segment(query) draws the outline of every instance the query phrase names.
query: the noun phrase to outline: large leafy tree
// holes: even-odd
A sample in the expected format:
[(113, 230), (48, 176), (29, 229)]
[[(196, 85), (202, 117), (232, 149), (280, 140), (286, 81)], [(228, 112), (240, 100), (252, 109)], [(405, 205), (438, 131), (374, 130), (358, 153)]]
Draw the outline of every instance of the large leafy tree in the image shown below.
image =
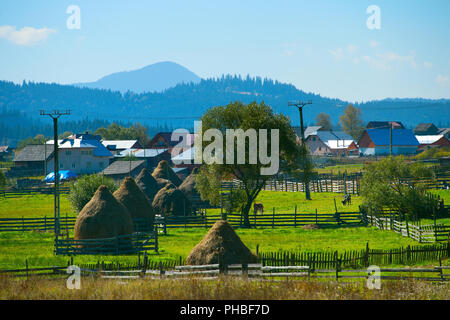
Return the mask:
[[(224, 137), (221, 150), (216, 150), (219, 155), (222, 151), (225, 159), (226, 152), (230, 152), (230, 147), (226, 145), (226, 135), (227, 129), (241, 129), (245, 132), (250, 129), (254, 129), (258, 135), (257, 142), (260, 138), (259, 129), (267, 129), (267, 151), (272, 149), (271, 130), (279, 129), (279, 171), (275, 172), (262, 174), (261, 169), (269, 165), (262, 163), (260, 157), (256, 158), (256, 163), (250, 164), (249, 158), (254, 155), (249, 153), (250, 139), (245, 139), (245, 164), (240, 164), (235, 161), (231, 164), (229, 162), (205, 164), (197, 178), (197, 187), (203, 199), (212, 200), (216, 202), (220, 199), (220, 179), (233, 178), (242, 180), (242, 189), (238, 196), (244, 195), (242, 202), (242, 213), (245, 226), (250, 227), (249, 214), (252, 204), (267, 181), (277, 175), (280, 171), (284, 173), (298, 173), (298, 170), (302, 170), (305, 179), (310, 176), (312, 166), (305, 147), (296, 143), (296, 134), (290, 124), (290, 119), (282, 114), (275, 114), (271, 108), (263, 103), (252, 103), (245, 105), (240, 102), (235, 102), (224, 106), (220, 106), (209, 109), (201, 118), (203, 134), (209, 129), (218, 129)], [(234, 157), (236, 161), (238, 155), (237, 150), (238, 143), (235, 138), (233, 142)], [(203, 154), (210, 143), (203, 141)]]
[(350, 103), (345, 110), (343, 115), (340, 118), (340, 122), (344, 131), (351, 136), (356, 140), (359, 139), (364, 129), (361, 112), (360, 108), (356, 108)]
[(376, 212), (383, 208), (389, 208), (399, 212), (402, 217), (407, 217), (413, 219), (423, 217), (431, 217), (438, 204), (435, 200), (426, 195), (427, 187), (421, 182), (425, 179), (430, 180), (434, 180), (434, 173), (432, 169), (420, 163), (407, 163), (402, 155), (398, 157), (389, 157), (375, 163), (369, 164), (365, 167), (365, 172), (361, 181), (361, 193), (363, 197), (363, 207), (367, 210), (373, 210)]
[(330, 115), (322, 112), (320, 113), (319, 113), (315, 119), (316, 120), (316, 124), (317, 126), (321, 126), (324, 130), (328, 131), (332, 130), (332, 125)]

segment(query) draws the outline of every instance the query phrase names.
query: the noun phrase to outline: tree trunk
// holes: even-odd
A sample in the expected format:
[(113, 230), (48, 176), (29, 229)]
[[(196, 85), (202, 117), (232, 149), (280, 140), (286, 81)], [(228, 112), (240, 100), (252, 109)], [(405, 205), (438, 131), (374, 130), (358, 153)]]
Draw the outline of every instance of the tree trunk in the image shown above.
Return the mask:
[(253, 200), (251, 200), (247, 202), (243, 209), (243, 213), (242, 211), (243, 217), (243, 226), (247, 228), (250, 228), (251, 226), (249, 218), (249, 214)]

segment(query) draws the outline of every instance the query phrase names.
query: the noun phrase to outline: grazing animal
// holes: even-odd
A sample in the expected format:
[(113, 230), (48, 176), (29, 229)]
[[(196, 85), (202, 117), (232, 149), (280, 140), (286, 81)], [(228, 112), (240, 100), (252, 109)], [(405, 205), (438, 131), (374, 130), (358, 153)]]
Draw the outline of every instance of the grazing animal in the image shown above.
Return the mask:
[(348, 204), (346, 205), (351, 205), (351, 195), (349, 194), (345, 194), (342, 201), (342, 204), (344, 205)]
[(261, 215), (262, 214), (264, 213), (264, 208), (262, 203), (254, 203), (254, 214), (257, 214), (259, 211)]

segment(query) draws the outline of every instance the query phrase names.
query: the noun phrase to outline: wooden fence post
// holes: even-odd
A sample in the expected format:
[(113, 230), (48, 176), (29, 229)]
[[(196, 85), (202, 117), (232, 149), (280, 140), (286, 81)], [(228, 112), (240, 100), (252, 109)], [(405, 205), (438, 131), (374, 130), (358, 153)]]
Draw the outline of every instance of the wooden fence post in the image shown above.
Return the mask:
[(296, 223), (297, 213), (297, 205), (295, 205), (294, 220), (294, 227), (296, 227)]
[(315, 212), (315, 222), (317, 226), (318, 223), (318, 211), (316, 207)]

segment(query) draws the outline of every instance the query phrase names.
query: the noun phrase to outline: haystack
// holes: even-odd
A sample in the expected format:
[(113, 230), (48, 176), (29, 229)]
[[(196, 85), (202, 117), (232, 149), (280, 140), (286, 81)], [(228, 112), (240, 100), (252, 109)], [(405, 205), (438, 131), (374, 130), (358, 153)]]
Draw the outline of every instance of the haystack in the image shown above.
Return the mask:
[(143, 168), (140, 173), (137, 177), (135, 182), (145, 195), (151, 203), (153, 201), (154, 197), (156, 194), (160, 189), (158, 183), (154, 177), (152, 176), (147, 168)]
[(139, 218), (145, 218), (150, 225), (153, 225), (154, 213), (153, 208), (151, 204), (145, 195), (131, 177), (126, 177), (119, 188), (113, 194), (116, 199), (127, 208), (132, 218), (132, 219)]
[(127, 235), (133, 233), (133, 224), (131, 216), (127, 209), (113, 196), (106, 186), (102, 185), (97, 190), (92, 198), (79, 213), (74, 228), (74, 239), (78, 240), (85, 239), (111, 238), (117, 235)]
[(163, 160), (158, 163), (158, 165), (154, 170), (152, 174), (153, 177), (157, 179), (160, 178), (168, 180), (178, 187), (182, 182), (181, 180), (171, 168), (166, 160)]
[(199, 244), (194, 247), (187, 258), (187, 264), (192, 265), (197, 265), (214, 264), (219, 263), (219, 253), (221, 257), (221, 263), (228, 264), (244, 264), (255, 263), (257, 262), (257, 258), (244, 244), (228, 222), (223, 220), (218, 220), (212, 227)]
[(175, 187), (176, 187), (172, 182), (166, 179), (158, 178), (156, 178), (156, 181), (158, 185), (159, 190), (158, 191), (163, 188), (169, 185)]
[(183, 192), (176, 188), (173, 184), (169, 184), (158, 192), (155, 197), (152, 204), (156, 212), (161, 214), (165, 216), (175, 215), (176, 216), (186, 216), (191, 214), (191, 203), (189, 199), (185, 196)]
[(198, 196), (198, 193), (195, 187), (195, 184), (196, 176), (198, 172), (198, 168), (194, 168), (194, 169), (191, 173), (182, 183), (178, 188), (180, 190), (188, 197), (188, 199), (192, 200), (193, 196)]

